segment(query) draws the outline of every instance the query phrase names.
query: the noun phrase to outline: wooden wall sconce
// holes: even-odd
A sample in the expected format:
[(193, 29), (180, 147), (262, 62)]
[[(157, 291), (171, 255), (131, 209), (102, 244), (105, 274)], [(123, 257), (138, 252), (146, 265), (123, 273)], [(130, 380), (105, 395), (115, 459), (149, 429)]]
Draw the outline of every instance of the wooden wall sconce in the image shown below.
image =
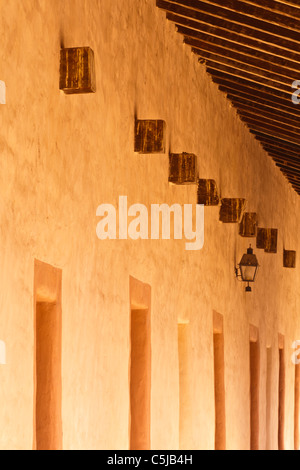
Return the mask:
[(296, 251), (294, 251), (284, 250), (283, 255), (283, 266), (286, 268), (290, 268), (295, 269), (296, 267)]
[(220, 219), (220, 221), (224, 223), (239, 223), (241, 220), (241, 218), (245, 209), (246, 201), (245, 199), (233, 199), (225, 198), (221, 200)]
[(183, 153), (179, 154), (169, 154), (169, 182), (178, 185), (197, 184), (197, 156), (193, 154), (187, 153)]
[(257, 214), (255, 213), (244, 213), (242, 220), (239, 227), (239, 234), (241, 237), (248, 238), (255, 238), (257, 233)]
[(198, 203), (199, 205), (210, 206), (218, 206), (220, 202), (220, 200), (218, 192), (217, 185), (215, 181), (211, 179), (199, 179), (198, 182)]
[(143, 154), (165, 153), (166, 140), (165, 136), (166, 130), (166, 125), (165, 121), (161, 120), (139, 120), (135, 119), (135, 130), (134, 147), (134, 151), (138, 153)]
[(259, 249), (263, 249), (267, 253), (271, 253), (276, 254), (277, 252), (278, 236), (278, 230), (276, 229), (272, 229), (258, 228), (257, 231), (256, 247)]
[(87, 47), (78, 47), (74, 48), (67, 48), (61, 49), (60, 56), (60, 81), (59, 88), (67, 94), (95, 93), (96, 89), (94, 54), (91, 48)]

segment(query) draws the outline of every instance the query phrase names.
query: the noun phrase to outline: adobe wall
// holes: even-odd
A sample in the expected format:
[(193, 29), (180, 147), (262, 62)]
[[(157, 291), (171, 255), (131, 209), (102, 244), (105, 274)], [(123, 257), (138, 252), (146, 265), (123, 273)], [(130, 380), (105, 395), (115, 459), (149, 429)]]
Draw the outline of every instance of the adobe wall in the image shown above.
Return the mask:
[[(226, 414), (227, 448), (248, 449), (250, 442), (249, 389), (249, 325), (258, 327), (260, 346), (260, 447), (266, 447), (266, 381), (267, 347), (272, 347), (271, 447), (277, 446), (278, 386), (278, 332), (285, 336), (286, 385), (285, 448), (293, 448), (294, 423), (294, 366), (290, 360), (292, 342), (300, 337), (299, 310), (299, 269), (287, 270), (282, 267), (282, 246), (300, 253), (299, 228), (300, 200), (271, 160), (241, 122), (225, 97), (210, 80), (203, 68), (152, 0), (52, 0), (0, 1), (0, 79), (6, 82), (6, 105), (0, 105), (0, 261), (0, 339), (6, 342), (7, 364), (0, 367), (0, 448), (31, 449), (34, 441), (34, 259), (62, 269), (62, 412), (64, 449), (128, 449), (129, 435), (130, 275), (151, 286), (151, 440), (153, 449), (179, 449), (179, 407), (178, 322), (189, 322), (191, 404), (190, 449), (213, 449), (214, 438), (213, 311), (224, 316)], [(219, 222), (219, 208), (205, 208), (205, 245), (200, 252), (186, 252), (184, 241), (98, 240), (96, 236), (96, 208), (103, 203), (117, 204), (120, 195), (127, 195), (129, 204), (139, 203), (196, 204), (197, 186), (179, 187), (168, 184), (168, 154), (140, 156), (133, 151), (134, 113), (141, 119), (164, 119), (167, 124), (168, 146), (175, 152), (191, 152), (197, 154), (200, 178), (216, 178), (222, 197), (246, 197), (248, 210), (258, 212), (260, 225), (279, 229), (278, 255), (271, 255), (255, 249), (261, 266), (252, 294), (246, 294), (243, 285), (236, 282), (234, 268), (251, 241), (239, 238), (237, 225), (225, 225)], [(59, 55), (61, 46), (90, 46), (95, 52), (97, 93), (89, 95), (67, 96), (59, 90)]]

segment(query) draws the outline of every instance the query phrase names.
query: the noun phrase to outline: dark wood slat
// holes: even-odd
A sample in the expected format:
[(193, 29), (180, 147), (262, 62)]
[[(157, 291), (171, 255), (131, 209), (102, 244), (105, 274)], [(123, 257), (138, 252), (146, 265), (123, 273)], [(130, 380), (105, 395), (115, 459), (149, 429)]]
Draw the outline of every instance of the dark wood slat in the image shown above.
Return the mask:
[(297, 108), (292, 102), (292, 92), (286, 89), (286, 92), (269, 87), (263, 85), (263, 84), (249, 80), (244, 77), (235, 76), (231, 74), (227, 70), (227, 73), (221, 70), (214, 68), (207, 67), (207, 71), (212, 77), (213, 81), (219, 85), (227, 88), (230, 93), (230, 88), (243, 91), (250, 94), (254, 94), (262, 99), (267, 98), (276, 100), (276, 99), (280, 100), (283, 104), (295, 109)]
[(219, 85), (219, 89), (226, 93), (235, 95), (240, 92), (239, 96), (263, 100), (267, 103), (273, 103), (277, 105), (285, 107), (287, 111), (295, 112), (295, 110), (300, 109), (292, 103), (292, 93), (285, 93), (279, 90), (266, 87), (259, 83), (253, 82), (241, 77), (231, 76), (230, 74), (215, 70), (215, 71), (208, 69), (208, 72), (214, 82)]
[(284, 168), (280, 168), (280, 169), (284, 175), (288, 177), (289, 180), (294, 182), (296, 183), (300, 183), (300, 175), (298, 176), (296, 175), (292, 172)]
[(275, 123), (282, 123), (290, 126), (291, 127), (300, 131), (300, 119), (294, 118), (288, 114), (279, 113), (271, 112), (270, 110), (266, 110), (264, 107), (254, 106), (248, 103), (248, 104), (241, 103), (241, 101), (236, 100), (231, 102), (236, 109), (240, 112), (259, 117), (263, 117), (267, 118), (271, 120)]
[(280, 170), (284, 175), (285, 176), (286, 176), (289, 182), (293, 187), (295, 189), (296, 187), (299, 191), (300, 189), (300, 182), (297, 180), (293, 179), (288, 175), (284, 174), (284, 170), (280, 169)]
[(267, 115), (269, 114), (275, 118), (273, 119), (297, 125), (296, 126), (300, 125), (300, 115), (292, 114), (282, 109), (275, 109), (253, 101), (254, 100), (246, 100), (242, 98), (238, 97), (233, 97), (229, 98), (233, 105), (238, 108), (250, 110), (257, 113)]
[(255, 0), (157, 0), (157, 6), (167, 12), (167, 18), (175, 23), (179, 34), (183, 35), (183, 40), (199, 58), (200, 63), (205, 64), (207, 72), (218, 87), (227, 97), (239, 117), (260, 144), (262, 148), (280, 170), (296, 192), (300, 194), (300, 109), (292, 103), (293, 82), (300, 79), (300, 1), (285, 0), (266, 0), (262, 2)]
[(273, 159), (276, 164), (279, 164), (276, 166), (283, 166), (290, 169), (294, 171), (300, 172), (300, 167), (295, 164), (294, 164), (289, 161), (284, 160), (284, 159), (277, 156), (277, 154), (269, 153), (268, 155)]
[(278, 130), (279, 131), (286, 135), (299, 138), (299, 143), (300, 141), (300, 133), (293, 127), (292, 126), (281, 123), (277, 123), (270, 119), (264, 116), (257, 116), (259, 115), (254, 116), (251, 114), (244, 111), (238, 110), (237, 111), (238, 115), (242, 118), (248, 122), (252, 122), (259, 123), (259, 124), (269, 126), (270, 129)]
[(262, 131), (268, 134), (272, 137), (280, 138), (292, 144), (299, 145), (300, 145), (299, 140), (295, 139), (294, 136), (287, 135), (286, 133), (281, 132), (276, 129), (269, 129), (269, 127), (260, 123), (257, 123), (244, 120), (243, 122), (246, 124), (250, 131), (253, 131), (254, 135), (257, 131), (258, 132)]
[(279, 153), (275, 150), (270, 150), (267, 152), (270, 157), (271, 155), (273, 159), (279, 163), (300, 170), (300, 160), (296, 160), (296, 161)]
[[(298, 173), (294, 175), (294, 171), (296, 170), (291, 169), (290, 171), (283, 166), (282, 166), (277, 163), (275, 163), (276, 167), (280, 169), (285, 175), (286, 177), (287, 175), (290, 180), (292, 176), (295, 176), (296, 178), (300, 177), (300, 173), (298, 171)], [(294, 181), (296, 181), (295, 178)], [(297, 182), (300, 183), (300, 181)]]
[[(289, 175), (284, 175), (288, 178), (287, 179), (291, 185), (292, 185), (295, 190), (296, 187), (299, 191), (300, 189), (300, 182), (295, 180), (295, 179), (290, 178)], [(284, 173), (284, 170), (280, 169), (280, 171)]]
[(259, 140), (260, 143), (271, 151), (275, 151), (284, 156), (286, 155), (287, 156), (293, 159), (295, 159), (295, 161), (300, 161), (300, 146), (293, 146), (293, 149), (287, 147), (287, 145), (278, 144), (277, 142), (270, 142), (270, 138), (268, 142), (266, 139), (262, 140), (263, 139)]
[(287, 181), (296, 192), (297, 193), (299, 194), (299, 185), (296, 183), (290, 180), (289, 179), (286, 175), (284, 175)]
[(268, 144), (262, 144), (263, 149), (269, 154), (273, 156), (275, 156), (282, 160), (289, 162), (292, 164), (297, 165), (295, 166), (300, 165), (300, 157), (295, 154), (288, 153), (276, 146), (266, 145)]
[(208, 73), (214, 76), (217, 72), (221, 72), (230, 76), (246, 80), (249, 82), (254, 83), (261, 85), (266, 88), (271, 92), (272, 90), (281, 92), (287, 94), (286, 99), (291, 98), (292, 94), (290, 90), (291, 84), (283, 84), (277, 81), (271, 79), (265, 78), (261, 75), (256, 74), (254, 69), (252, 72), (248, 71), (244, 71), (242, 67), (238, 68), (230, 65), (224, 65), (224, 60), (216, 61), (218, 60), (215, 56), (213, 59), (215, 60), (206, 60), (205, 57), (206, 53), (199, 53), (193, 49), (192, 50), (197, 53), (205, 60), (205, 64), (207, 68)]
[(287, 155), (296, 160), (300, 160), (300, 146), (294, 146), (288, 147), (288, 145), (282, 144), (277, 142), (270, 138), (268, 140), (267, 137), (263, 138), (256, 136), (255, 136), (260, 143), (264, 146), (270, 150), (275, 150), (283, 155)]
[(295, 181), (288, 177), (288, 175), (284, 174), (284, 172), (281, 168), (280, 170), (281, 172), (286, 179), (287, 181), (292, 187), (295, 191), (299, 193), (300, 191), (300, 186), (299, 182)]
[(299, 8), (299, 0), (275, 0), (282, 5), (283, 5), (283, 9), (284, 8), (287, 6), (293, 6), (297, 8)]
[(237, 113), (241, 119), (245, 122), (249, 123), (253, 123), (257, 125), (261, 125), (264, 129), (265, 128), (269, 129), (269, 131), (273, 130), (275, 137), (277, 132), (281, 135), (285, 136), (288, 138), (292, 138), (292, 142), (298, 142), (298, 138), (300, 143), (300, 136), (298, 131), (297, 133), (297, 128), (295, 131), (292, 127), (285, 124), (278, 124), (265, 117), (258, 116), (254, 116), (243, 111), (238, 111), (237, 109)]
[(279, 169), (288, 182), (297, 193), (299, 193), (300, 191), (300, 181), (292, 176), (293, 175), (289, 175), (285, 170), (280, 168), (281, 169)]
[(214, 17), (210, 21), (209, 18), (203, 18), (203, 21), (191, 19), (168, 12), (167, 11), (166, 16), (168, 20), (174, 23), (179, 31), (180, 33), (180, 27), (187, 31), (186, 35), (193, 37), (193, 33), (201, 32), (213, 37), (225, 40), (240, 47), (240, 45), (249, 47), (254, 51), (259, 51), (263, 53), (268, 53), (277, 58), (287, 59), (294, 63), (299, 63), (300, 59), (300, 55), (297, 50), (282, 47), (282, 45), (271, 43), (256, 39), (256, 36), (245, 36), (240, 32), (236, 32), (230, 29), (228, 23), (224, 23), (223, 28), (209, 23), (214, 21)]
[(280, 168), (280, 170), (283, 174), (283, 175), (287, 177), (289, 181), (294, 183), (296, 184), (300, 184), (300, 177), (296, 176), (292, 173), (282, 168)]
[(282, 167), (288, 168), (289, 169), (294, 170), (300, 173), (300, 166), (297, 166), (289, 162), (284, 161), (286, 160), (281, 159), (275, 154), (270, 153), (269, 156), (271, 156), (277, 165), (277, 166)]
[(292, 165), (299, 166), (300, 168), (300, 158), (295, 155), (291, 154), (288, 153), (277, 147), (273, 147), (265, 145), (262, 145), (263, 149), (270, 155), (278, 159), (283, 162), (287, 162), (291, 164)]
[(252, 40), (253, 37), (262, 45), (266, 44), (268, 46), (281, 48), (281, 55), (284, 49), (286, 53), (286, 57), (288, 57), (292, 60), (297, 60), (298, 50), (295, 41), (281, 38), (280, 41), (264, 31), (256, 31), (246, 26), (242, 26), (216, 17), (214, 15), (210, 15), (205, 12), (200, 13), (194, 12), (180, 5), (175, 5), (165, 0), (157, 0), (157, 4), (159, 7), (167, 12), (167, 18), (179, 24), (180, 24), (180, 16), (184, 20), (184, 24), (192, 28), (197, 24), (203, 25), (203, 21), (211, 26), (223, 29), (230, 34), (234, 33), (247, 40)]
[(256, 139), (261, 142), (264, 142), (268, 143), (275, 144), (280, 148), (287, 149), (287, 150), (291, 149), (295, 152), (300, 149), (300, 146), (296, 144), (289, 143), (289, 142), (283, 139), (277, 138), (274, 136), (270, 136), (262, 131), (256, 131), (255, 133), (251, 131), (250, 132), (254, 134)]
[(267, 43), (278, 43), (279, 39), (282, 40), (282, 45), (289, 43), (290, 45), (294, 42), (295, 43), (293, 47), (287, 47), (290, 49), (297, 48), (296, 44), (298, 44), (300, 39), (300, 35), (298, 31), (294, 31), (283, 26), (279, 26), (256, 18), (249, 17), (237, 12), (227, 10), (219, 6), (208, 4), (198, 0), (197, 3), (193, 0), (176, 0), (176, 2), (163, 0), (157, 0), (157, 6), (162, 9), (168, 11), (191, 18), (203, 20), (203, 15), (208, 14), (215, 18), (217, 20), (226, 21), (231, 26), (235, 24), (241, 29), (248, 28), (253, 31), (251, 34), (248, 30), (248, 36), (264, 37), (266, 39), (267, 34)]
[(271, 125), (266, 122), (255, 120), (248, 118), (247, 119), (241, 116), (240, 115), (240, 119), (251, 129), (258, 132), (263, 130), (263, 131), (271, 136), (278, 137), (295, 144), (300, 145), (300, 138), (298, 138), (298, 136), (286, 131), (284, 131), (280, 128)]
[(260, 6), (264, 8), (264, 9), (268, 11), (280, 13), (282, 15), (294, 18), (300, 17), (300, 6), (298, 2), (291, 2), (285, 1), (281, 3), (280, 1), (268, 0), (263, 0), (263, 2), (255, 0), (243, 0), (244, 3), (256, 6)]
[[(215, 57), (226, 65), (239, 68), (259, 76), (267, 77), (271, 80), (273, 80), (291, 87), (295, 76), (297, 76), (297, 72), (282, 67), (272, 63), (264, 59), (264, 60), (254, 57), (250, 57), (240, 53), (236, 53), (229, 51), (223, 47), (217, 46), (206, 41), (185, 37), (184, 42), (193, 48), (193, 51), (199, 51), (198, 54), (202, 57), (214, 60)], [(206, 54), (203, 56), (204, 51)]]
[(295, 191), (299, 194), (300, 190), (300, 186), (299, 183), (296, 182), (288, 178), (288, 176), (283, 174), (283, 177), (284, 175), (287, 181)]
[(256, 66), (258, 60), (265, 62), (266, 70), (270, 70), (270, 66), (278, 67), (278, 73), (280, 74), (279, 68), (285, 69), (290, 76), (291, 72), (299, 73), (299, 63), (270, 53), (264, 48), (258, 50), (252, 47), (247, 43), (247, 45), (243, 45), (240, 43), (233, 42), (224, 37), (216, 37), (213, 33), (216, 28), (212, 28), (212, 34), (207, 34), (201, 31), (196, 31), (182, 26), (176, 25), (178, 32), (184, 36), (186, 43), (187, 39), (200, 41), (198, 47), (202, 49), (201, 42), (211, 46), (211, 52), (217, 52), (216, 48), (220, 48), (226, 52), (225, 56), (230, 56), (237, 59), (236, 55), (238, 56), (242, 56), (243, 60)]
[(276, 162), (280, 164), (284, 165), (295, 170), (300, 171), (300, 168), (299, 163), (300, 162), (296, 163), (288, 158), (282, 157), (284, 156), (279, 156), (277, 152), (273, 151), (275, 152), (267, 152), (270, 157)]
[(291, 107), (291, 105), (287, 106), (281, 102), (277, 103), (272, 96), (268, 99), (263, 99), (258, 97), (253, 94), (248, 94), (232, 89), (229, 92), (224, 86), (222, 90), (227, 94), (228, 99), (232, 102), (236, 101), (238, 103), (252, 105), (261, 109), (263, 108), (272, 112), (272, 110), (276, 113), (282, 113), (285, 115), (291, 116), (292, 119), (300, 120), (300, 107), (295, 106)]
[(283, 165), (279, 165), (281, 164), (276, 163), (276, 165), (282, 172), (290, 178), (288, 179), (294, 179), (292, 180), (297, 181), (300, 183), (300, 172), (293, 169), (288, 168), (290, 167), (286, 167)]
[(276, 166), (286, 171), (290, 174), (292, 175), (300, 178), (300, 171), (299, 167), (291, 166), (293, 165), (286, 164), (280, 161), (278, 161), (274, 156), (274, 158), (272, 157), (275, 162)]
[[(228, 16), (230, 18), (232, 14), (241, 14), (241, 15), (259, 20), (279, 26), (298, 32), (300, 31), (300, 21), (298, 20), (299, 14), (299, 9), (294, 9), (294, 16), (284, 16), (282, 13), (283, 8), (276, 10), (275, 8), (267, 10), (265, 7), (265, 0), (262, 3), (253, 5), (241, 0), (202, 0), (201, 3), (205, 3), (210, 6), (212, 5), (229, 11), (230, 12)], [(185, 4), (190, 7), (197, 9), (199, 2), (194, 0), (185, 0)], [(179, 0), (170, 0), (176, 4)]]

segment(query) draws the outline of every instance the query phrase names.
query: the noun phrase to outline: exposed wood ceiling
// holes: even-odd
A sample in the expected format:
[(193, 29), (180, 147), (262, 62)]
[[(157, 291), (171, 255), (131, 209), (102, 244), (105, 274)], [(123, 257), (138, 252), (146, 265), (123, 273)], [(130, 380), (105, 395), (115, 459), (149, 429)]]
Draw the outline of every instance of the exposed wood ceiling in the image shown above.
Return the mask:
[(221, 91), (225, 93), (236, 109), (242, 121), (246, 123), (250, 131), (272, 158), (298, 194), (300, 194), (300, 106), (292, 103), (292, 83), (296, 80), (300, 80), (300, 0), (156, 0), (157, 6), (166, 11), (167, 19), (176, 24), (178, 32), (182, 34), (184, 42), (199, 56), (199, 61), (205, 64), (208, 72)]

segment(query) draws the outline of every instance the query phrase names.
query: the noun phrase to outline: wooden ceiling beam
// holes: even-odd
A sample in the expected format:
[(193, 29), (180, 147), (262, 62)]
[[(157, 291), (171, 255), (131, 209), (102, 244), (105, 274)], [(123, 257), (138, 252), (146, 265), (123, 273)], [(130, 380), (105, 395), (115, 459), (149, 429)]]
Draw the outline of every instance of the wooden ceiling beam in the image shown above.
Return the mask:
[(254, 69), (249, 67), (245, 67), (238, 64), (234, 64), (233, 61), (229, 64), (225, 64), (225, 61), (216, 57), (211, 57), (207, 59), (204, 57), (210, 55), (200, 51), (200, 53), (192, 49), (195, 53), (201, 56), (200, 62), (205, 61), (205, 64), (211, 75), (214, 75), (214, 71), (217, 72), (222, 72), (230, 76), (246, 80), (249, 82), (264, 86), (268, 89), (273, 90), (279, 91), (285, 94), (287, 99), (292, 97), (292, 88), (290, 92), (289, 87), (292, 82), (288, 83), (284, 83), (277, 81), (272, 81), (272, 79), (267, 77), (267, 74), (258, 75), (258, 71)]
[(300, 13), (300, 4), (296, 1), (292, 2), (285, 1), (281, 2), (280, 0), (275, 1), (273, 0), (263, 0), (263, 4), (260, 0), (242, 0), (246, 4), (262, 7), (267, 11), (279, 13), (284, 16), (293, 18), (297, 18)]
[(223, 91), (227, 94), (227, 98), (232, 102), (240, 103), (243, 104), (264, 109), (267, 111), (272, 112), (272, 110), (277, 113), (289, 116), (293, 119), (299, 120), (300, 114), (300, 109), (295, 106), (292, 107), (281, 101), (277, 102), (272, 96), (268, 99), (263, 99), (253, 94), (248, 94), (237, 91), (233, 89), (228, 90), (226, 87), (222, 87), (222, 91)]
[(289, 170), (284, 168), (280, 168), (280, 169), (284, 175), (288, 177), (289, 180), (295, 182), (296, 184), (300, 184), (300, 175), (294, 174), (294, 172), (290, 171)]
[[(249, 2), (242, 0), (201, 0), (200, 4), (205, 4), (210, 7), (222, 8), (222, 15), (229, 19), (233, 19), (236, 23), (240, 21), (240, 16), (256, 20), (259, 28), (265, 29), (265, 25), (260, 22), (266, 22), (275, 26), (279, 26), (285, 28), (298, 32), (300, 31), (300, 24), (299, 17), (300, 13), (299, 8), (288, 8), (284, 9), (281, 5), (281, 8), (275, 8), (275, 2), (273, 2), (273, 8), (265, 8), (267, 0), (260, 3), (258, 2)], [(198, 11), (199, 3), (197, 0), (184, 0), (186, 5)], [(173, 3), (180, 3), (180, 0), (169, 0)], [(283, 11), (289, 11), (289, 14), (285, 15), (284, 16)], [(228, 14), (223, 12), (224, 9), (229, 12)]]
[(280, 166), (288, 168), (293, 171), (300, 173), (300, 166), (298, 166), (292, 162), (282, 159), (284, 158), (278, 157), (276, 153), (269, 153), (268, 155), (270, 156), (277, 165), (278, 166)]
[(298, 159), (300, 159), (300, 146), (291, 144), (275, 138), (274, 137), (272, 138), (263, 134), (256, 133), (255, 138), (260, 142), (265, 145), (278, 149), (279, 151), (288, 153)]
[(288, 177), (289, 180), (294, 182), (298, 184), (300, 184), (300, 174), (298, 175), (293, 172), (294, 171), (289, 171), (289, 170), (284, 168), (280, 168), (280, 169), (284, 175)]
[(277, 162), (288, 167), (290, 167), (300, 171), (300, 160), (296, 161), (290, 159), (289, 157), (283, 156), (276, 151), (269, 151), (268, 154)]
[(285, 6), (285, 7), (288, 6), (292, 6), (298, 8), (299, 8), (299, 1), (297, 0), (276, 0), (276, 2)]
[(287, 178), (290, 183), (293, 187), (295, 189), (296, 187), (299, 192), (300, 190), (300, 186), (299, 182), (293, 181), (291, 179)]
[(287, 181), (296, 192), (298, 194), (300, 194), (300, 185), (293, 181), (289, 180), (288, 176), (282, 175), (285, 176)]
[(275, 156), (285, 161), (289, 161), (293, 164), (298, 165), (300, 166), (300, 156), (294, 153), (286, 151), (282, 149), (275, 145), (265, 144), (261, 143), (262, 146), (266, 152)]
[(240, 112), (245, 113), (255, 117), (255, 116), (269, 119), (275, 123), (282, 123), (289, 126), (293, 129), (300, 129), (300, 119), (295, 117), (290, 116), (289, 114), (277, 113), (275, 111), (267, 110), (263, 107), (256, 106), (250, 103), (246, 104), (238, 100), (232, 101), (232, 103), (239, 113)]
[(268, 86), (263, 84), (258, 81), (252, 81), (255, 76), (251, 76), (251, 78), (246, 78), (246, 73), (245, 76), (233, 75), (231, 71), (235, 69), (223, 68), (225, 70), (219, 70), (217, 63), (215, 67), (213, 63), (211, 66), (207, 67), (207, 71), (212, 77), (213, 81), (219, 85), (228, 87), (229, 90), (231, 87), (238, 90), (245, 90), (249, 93), (257, 94), (257, 96), (260, 96), (263, 100), (264, 96), (271, 99), (278, 98), (282, 100), (284, 104), (291, 107), (292, 109), (296, 109), (296, 107), (292, 102), (292, 89), (290, 92), (287, 88), (285, 91), (276, 89), (272, 86)]
[(279, 138), (288, 142), (292, 144), (299, 145), (300, 145), (300, 139), (293, 134), (283, 131), (277, 127), (271, 126), (266, 123), (244, 118), (240, 117), (244, 123), (248, 126), (250, 130), (258, 132), (262, 131), (272, 137)]
[[(287, 180), (293, 187), (293, 188), (297, 190), (297, 192), (300, 192), (300, 183), (295, 181), (292, 181), (292, 180), (287, 177), (289, 176), (284, 175), (287, 179)], [(280, 171), (282, 171), (281, 169)]]
[[(210, 36), (217, 39), (225, 40), (234, 45), (249, 47), (254, 51), (258, 51), (264, 53), (268, 53), (276, 58), (287, 59), (294, 63), (298, 63), (300, 60), (300, 54), (295, 50), (287, 48), (282, 48), (282, 46), (276, 43), (273, 44), (256, 39), (254, 35), (245, 36), (239, 32), (232, 31), (229, 27), (228, 23), (226, 23), (221, 27), (215, 25), (211, 25), (210, 22), (216, 21), (213, 17), (211, 20), (203, 18), (203, 21), (195, 21), (191, 19), (168, 12), (166, 14), (167, 19), (175, 24), (179, 33), (193, 37), (193, 34), (201, 33), (205, 33)], [(182, 32), (183, 29), (186, 33)]]
[(196, 20), (204, 21), (204, 15), (208, 15), (211, 17), (212, 25), (226, 25), (234, 31), (252, 37), (256, 37), (264, 42), (271, 44), (277, 43), (280, 38), (280, 45), (289, 50), (297, 49), (297, 45), (299, 42), (299, 32), (283, 26), (279, 26), (270, 22), (247, 16), (235, 11), (230, 11), (227, 9), (200, 1), (190, 0), (156, 0), (158, 7), (166, 11), (171, 12), (189, 18)]
[[(210, 46), (210, 51), (218, 53), (218, 49), (224, 51), (224, 56), (229, 57), (229, 55), (234, 58), (240, 57), (247, 63), (257, 64), (257, 60), (262, 61), (263, 66), (266, 70), (270, 70), (270, 66), (278, 68), (277, 72), (280, 74), (284, 73), (289, 75), (294, 72), (298, 77), (299, 69), (299, 62), (298, 62), (269, 53), (264, 47), (259, 50), (252, 47), (248, 44), (244, 45), (240, 43), (233, 42), (225, 37), (219, 37), (214, 34), (208, 34), (202, 31), (196, 31), (182, 26), (176, 25), (178, 32), (184, 36), (184, 40), (188, 45), (188, 40), (199, 41), (199, 49), (203, 48), (200, 42), (205, 43), (205, 47)], [(215, 31), (214, 27), (211, 31)]]
[(244, 54), (231, 51), (222, 46), (216, 45), (204, 40), (193, 39), (184, 36), (184, 43), (192, 47), (192, 50), (198, 53), (202, 57), (212, 60), (221, 61), (218, 63), (221, 63), (247, 71), (256, 75), (266, 77), (271, 80), (273, 80), (292, 88), (292, 83), (298, 75), (299, 71), (284, 68), (265, 59), (261, 59), (256, 57), (249, 57)]
[(205, 64), (207, 72), (220, 91), (226, 94), (228, 100), (241, 120), (275, 164), (285, 176), (296, 192), (300, 194), (300, 109), (292, 102), (293, 82), (300, 79), (300, 5), (299, 0), (266, 0), (262, 2), (258, 0), (156, 0), (158, 7), (166, 11), (167, 19), (175, 23), (178, 33), (182, 35), (184, 41), (199, 58), (200, 63)]
[(299, 128), (294, 127), (283, 123), (279, 123), (265, 116), (261, 115), (254, 115), (246, 111), (245, 111), (238, 109), (237, 114), (250, 122), (255, 122), (263, 124), (269, 126), (271, 126), (272, 129), (281, 131), (287, 134), (288, 135), (295, 136), (299, 137), (299, 143), (300, 141), (300, 134), (298, 130)]
[(276, 166), (287, 172), (290, 175), (300, 179), (300, 170), (299, 168), (288, 165), (285, 164), (275, 160), (275, 162)]
[(238, 111), (238, 114), (243, 121), (247, 123), (252, 123), (256, 125), (260, 125), (264, 128), (268, 128), (270, 131), (274, 130), (274, 135), (282, 135), (291, 138), (293, 142), (296, 142), (300, 144), (300, 137), (299, 132), (290, 126), (283, 124), (278, 124), (267, 118), (258, 116), (254, 116), (242, 111)]
[(266, 143), (268, 144), (275, 145), (280, 149), (290, 151), (290, 150), (294, 153), (295, 153), (299, 152), (298, 155), (300, 156), (300, 146), (296, 144), (291, 143), (281, 138), (278, 138), (274, 136), (271, 136), (263, 132), (263, 128), (259, 131), (254, 131), (250, 130), (250, 134), (251, 133), (254, 135), (255, 139), (262, 143)]
[(300, 125), (299, 114), (292, 114), (288, 112), (288, 110), (279, 107), (277, 108), (273, 106), (267, 106), (254, 101), (255, 100), (249, 98), (247, 99), (240, 97), (229, 95), (227, 97), (236, 108), (247, 109), (268, 115), (271, 114), (277, 121), (278, 119), (293, 124)]
[(292, 178), (300, 183), (300, 171), (292, 168), (287, 167), (276, 162), (275, 161), (275, 165), (279, 168), (280, 168), (282, 172), (283, 172), (291, 178)]
[(274, 139), (269, 139), (269, 141), (265, 140), (260, 140), (261, 145), (262, 145), (270, 151), (275, 151), (283, 156), (287, 156), (292, 159), (293, 159), (298, 162), (300, 162), (300, 146), (293, 146), (293, 148), (292, 149), (282, 145), (281, 147), (277, 142), (273, 142)]

